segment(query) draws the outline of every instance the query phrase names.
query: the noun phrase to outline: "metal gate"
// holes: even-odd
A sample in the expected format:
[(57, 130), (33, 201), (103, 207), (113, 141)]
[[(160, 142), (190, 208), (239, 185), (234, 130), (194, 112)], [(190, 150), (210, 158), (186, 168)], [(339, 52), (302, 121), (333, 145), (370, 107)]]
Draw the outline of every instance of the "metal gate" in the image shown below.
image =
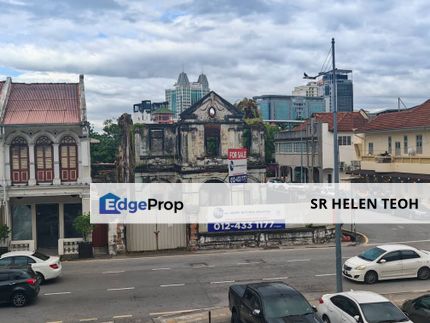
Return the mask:
[(127, 247), (128, 251), (150, 251), (181, 248), (185, 248), (187, 243), (186, 234), (186, 224), (130, 224), (126, 226), (127, 234)]

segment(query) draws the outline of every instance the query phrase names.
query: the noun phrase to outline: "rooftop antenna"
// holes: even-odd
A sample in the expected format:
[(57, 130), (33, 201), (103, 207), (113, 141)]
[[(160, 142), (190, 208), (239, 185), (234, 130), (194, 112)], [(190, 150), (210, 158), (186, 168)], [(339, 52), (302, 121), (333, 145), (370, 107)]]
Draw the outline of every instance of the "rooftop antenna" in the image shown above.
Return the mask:
[(406, 110), (407, 108), (407, 107), (400, 97), (399, 96), (397, 100), (398, 106), (398, 111), (402, 110), (401, 109), (401, 105), (400, 107), (401, 103)]

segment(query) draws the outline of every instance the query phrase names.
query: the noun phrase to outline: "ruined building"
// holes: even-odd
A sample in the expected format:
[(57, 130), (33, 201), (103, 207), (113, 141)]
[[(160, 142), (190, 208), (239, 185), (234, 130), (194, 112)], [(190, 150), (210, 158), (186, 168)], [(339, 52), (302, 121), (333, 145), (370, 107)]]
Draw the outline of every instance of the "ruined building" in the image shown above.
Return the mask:
[(136, 182), (168, 182), (172, 183), (181, 182), (185, 183), (200, 182), (228, 182), (228, 166), (227, 153), (229, 148), (248, 147), (248, 182), (263, 182), (265, 173), (264, 154), (264, 129), (262, 125), (250, 126), (246, 125), (239, 110), (216, 93), (211, 91), (189, 108), (181, 113), (178, 122), (171, 124), (143, 124), (135, 127), (135, 149), (136, 165), (135, 172)]

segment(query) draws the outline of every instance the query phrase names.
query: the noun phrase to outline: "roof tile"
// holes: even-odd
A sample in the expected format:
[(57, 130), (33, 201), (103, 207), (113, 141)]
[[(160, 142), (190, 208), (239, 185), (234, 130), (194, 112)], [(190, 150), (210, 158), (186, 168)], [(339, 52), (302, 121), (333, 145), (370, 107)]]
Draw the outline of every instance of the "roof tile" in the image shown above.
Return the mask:
[(3, 122), (5, 124), (71, 124), (80, 122), (80, 108), (79, 87), (77, 83), (35, 83), (31, 84), (17, 83), (12, 83), (9, 97)]

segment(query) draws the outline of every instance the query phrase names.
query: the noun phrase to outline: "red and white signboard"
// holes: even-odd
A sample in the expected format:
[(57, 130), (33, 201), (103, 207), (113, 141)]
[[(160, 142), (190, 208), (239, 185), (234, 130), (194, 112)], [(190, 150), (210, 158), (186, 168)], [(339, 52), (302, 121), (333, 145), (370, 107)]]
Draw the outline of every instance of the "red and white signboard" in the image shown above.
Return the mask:
[(237, 148), (235, 149), (228, 149), (228, 166), (229, 172), (230, 182), (244, 182), (244, 179), (246, 179), (247, 169), (247, 148)]

